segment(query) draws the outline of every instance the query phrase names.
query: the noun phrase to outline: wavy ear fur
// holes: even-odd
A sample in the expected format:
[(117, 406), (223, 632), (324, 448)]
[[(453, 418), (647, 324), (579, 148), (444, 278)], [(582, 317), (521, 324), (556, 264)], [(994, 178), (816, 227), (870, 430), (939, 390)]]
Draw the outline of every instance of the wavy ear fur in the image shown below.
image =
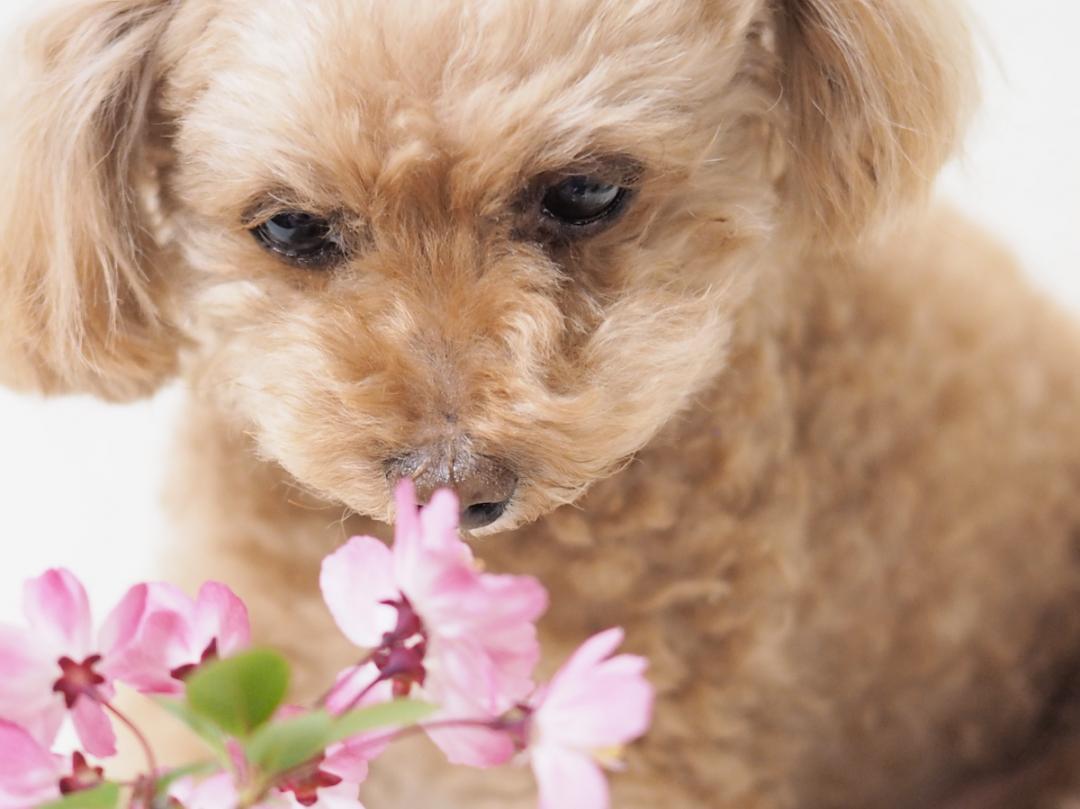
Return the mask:
[(17, 387), (48, 392), (84, 391), (122, 400), (151, 392), (175, 371), (177, 344), (168, 323), (163, 260), (154, 242), (148, 132), (155, 78), (155, 50), (176, 5), (168, 0), (69, 0), (20, 33), (5, 80), (4, 102), (0, 109), (0, 380)]
[(929, 189), (941, 165), (957, 147), (976, 96), (972, 44), (959, 2), (948, 0), (780, 0), (775, 10), (789, 157), (783, 184), (784, 202), (793, 221), (817, 243), (844, 243), (911, 201), (919, 201)]

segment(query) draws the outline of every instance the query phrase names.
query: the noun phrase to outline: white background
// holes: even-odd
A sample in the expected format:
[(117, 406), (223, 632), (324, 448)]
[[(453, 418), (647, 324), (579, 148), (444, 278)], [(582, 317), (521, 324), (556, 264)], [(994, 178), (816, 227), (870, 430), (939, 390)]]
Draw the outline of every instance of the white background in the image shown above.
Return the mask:
[[(52, 565), (67, 565), (84, 578), (100, 611), (135, 580), (152, 575), (154, 554), (168, 530), (158, 505), (169, 449), (170, 429), (183, 395), (175, 388), (139, 405), (116, 407), (81, 398), (46, 401), (0, 392), (0, 621), (17, 618), (20, 580)], [(1080, 87), (1080, 5), (1072, 0), (974, 0), (984, 42), (985, 105), (963, 160), (949, 167), (941, 191), (1011, 242), (1022, 258), (1036, 283), (1080, 311)], [(25, 0), (0, 0), (0, 25), (30, 3)]]

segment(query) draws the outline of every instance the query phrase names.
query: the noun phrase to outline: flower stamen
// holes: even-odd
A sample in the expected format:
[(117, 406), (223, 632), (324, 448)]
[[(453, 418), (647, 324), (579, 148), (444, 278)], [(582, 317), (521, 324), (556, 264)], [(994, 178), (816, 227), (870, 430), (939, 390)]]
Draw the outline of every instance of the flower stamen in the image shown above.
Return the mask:
[(78, 662), (68, 657), (61, 657), (58, 662), (62, 673), (53, 685), (53, 691), (63, 694), (66, 706), (69, 710), (74, 706), (79, 697), (86, 696), (94, 700), (99, 700), (96, 688), (106, 682), (105, 678), (94, 670), (94, 666), (102, 660), (101, 655), (96, 654), (85, 658), (82, 662)]
[(89, 765), (84, 755), (77, 751), (72, 754), (72, 774), (63, 778), (59, 781), (59, 788), (62, 795), (66, 795), (95, 788), (104, 782), (104, 776), (102, 767), (93, 767)]
[(395, 698), (407, 697), (414, 686), (423, 687), (427, 674), (424, 664), (428, 640), (423, 621), (404, 594), (397, 600), (387, 600), (380, 603), (394, 608), (397, 612), (395, 628), (383, 635), (381, 646), (373, 652), (372, 659), (380, 674), (379, 681), (391, 681)]
[(202, 653), (199, 662), (187, 664), (175, 668), (170, 671), (170, 675), (173, 679), (184, 682), (201, 667), (210, 662), (218, 659), (218, 650), (217, 639), (215, 636)]
[(293, 792), (296, 802), (303, 806), (314, 806), (318, 801), (318, 790), (336, 786), (342, 782), (342, 778), (317, 768), (308, 774), (292, 778), (278, 785), (278, 790), (284, 793)]

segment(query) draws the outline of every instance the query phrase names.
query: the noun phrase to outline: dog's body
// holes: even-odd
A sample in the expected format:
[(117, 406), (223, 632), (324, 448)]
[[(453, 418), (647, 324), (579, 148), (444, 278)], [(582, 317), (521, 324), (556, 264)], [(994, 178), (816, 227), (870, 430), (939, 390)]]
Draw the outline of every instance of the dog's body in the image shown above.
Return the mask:
[[(192, 406), (170, 495), (181, 531), (173, 576), (224, 578), (250, 602), (262, 637), (292, 652), (308, 691), (351, 658), (316, 596), (317, 562), (349, 533), (378, 533), (389, 512), (389, 477), (439, 458), (486, 486), (476, 548), (489, 567), (539, 574), (553, 595), (544, 629), (551, 663), (598, 627), (625, 625), (631, 650), (649, 655), (660, 698), (654, 730), (616, 781), (617, 806), (728, 809), (932, 805), (1034, 756), (1067, 702), (1080, 633), (1077, 529), (1080, 525), (1080, 339), (1071, 323), (1026, 288), (1005, 254), (949, 212), (909, 213), (956, 142), (970, 91), (966, 32), (943, 0), (740, 0), (373, 3), (321, 0), (265, 11), (249, 0), (71, 0), (30, 38), (1, 145), (9, 154), (0, 201), (0, 377), (18, 387), (135, 397), (179, 372), (190, 383)], [(440, 773), (412, 754), (365, 787), (370, 805), (466, 809), (530, 805), (529, 785), (487, 774)], [(614, 200), (594, 217), (557, 217), (551, 208), (565, 192)], [(905, 223), (874, 237), (870, 225), (902, 210)], [(303, 228), (316, 252), (294, 253), (289, 238)], [(1024, 806), (994, 784), (976, 794)]]
[[(678, 808), (931, 806), (997, 773), (1023, 768), (1051, 739), (1080, 641), (1080, 581), (1076, 561), (1080, 515), (1079, 343), (1073, 324), (1027, 288), (1008, 255), (955, 215), (939, 214), (861, 259), (824, 259), (786, 267), (787, 282), (752, 297), (740, 318), (729, 370), (625, 470), (598, 485), (580, 502), (509, 534), (478, 540), (479, 555), (493, 568), (536, 573), (553, 589), (544, 647), (556, 659), (590, 632), (610, 624), (628, 627), (630, 647), (649, 655), (661, 699), (653, 732), (631, 755), (632, 767), (615, 781), (620, 806)], [(254, 461), (246, 440), (221, 423), (214, 410), (197, 404), (182, 439), (184, 466), (170, 491), (184, 529), (176, 563), (225, 575), (249, 599), (265, 639), (292, 651), (313, 686), (352, 658), (312, 588), (321, 557), (351, 532), (385, 533), (385, 528), (341, 515), (340, 507), (309, 498), (276, 466)], [(495, 775), (453, 773), (410, 750), (399, 766), (382, 769), (368, 790), (371, 804), (462, 808), (531, 806), (528, 784), (513, 780), (500, 792)], [(1057, 806), (1025, 781), (1020, 798), (994, 790), (975, 807)]]

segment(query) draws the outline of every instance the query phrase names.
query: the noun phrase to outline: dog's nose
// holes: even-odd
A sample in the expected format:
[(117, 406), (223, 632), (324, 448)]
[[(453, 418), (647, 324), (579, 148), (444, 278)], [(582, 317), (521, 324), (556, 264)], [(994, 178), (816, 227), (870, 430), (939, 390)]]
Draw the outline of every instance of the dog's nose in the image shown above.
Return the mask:
[(460, 440), (433, 444), (387, 462), (387, 476), (392, 484), (405, 477), (410, 477), (414, 482), (420, 502), (427, 502), (437, 489), (448, 488), (455, 492), (460, 502), (460, 524), (469, 531), (493, 524), (504, 513), (517, 486), (517, 477), (507, 465), (488, 456), (475, 454)]

